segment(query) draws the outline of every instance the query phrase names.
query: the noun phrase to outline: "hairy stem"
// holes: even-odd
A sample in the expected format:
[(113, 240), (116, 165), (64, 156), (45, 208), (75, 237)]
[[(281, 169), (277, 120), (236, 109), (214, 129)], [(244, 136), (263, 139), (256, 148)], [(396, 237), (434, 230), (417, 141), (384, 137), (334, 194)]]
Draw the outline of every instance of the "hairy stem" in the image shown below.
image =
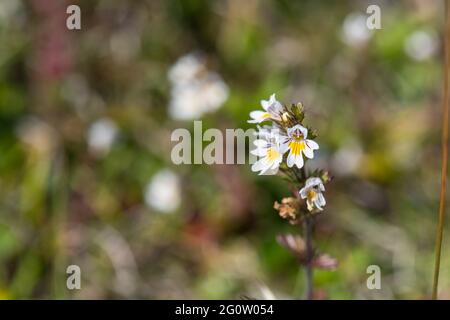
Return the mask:
[(449, 120), (449, 88), (450, 50), (449, 46), (450, 28), (450, 8), (447, 0), (445, 2), (445, 32), (444, 36), (445, 48), (445, 58), (444, 81), (444, 94), (442, 108), (443, 108), (442, 127), (442, 157), (441, 180), (440, 200), (439, 211), (439, 217), (436, 235), (435, 260), (435, 264), (433, 285), (432, 298), (433, 300), (437, 299), (438, 286), (439, 278), (440, 262), (443, 233), (445, 210), (446, 178), (447, 173), (449, 129), (448, 130)]
[[(305, 276), (305, 300), (313, 300), (313, 270), (312, 266), (313, 252), (312, 236), (313, 228), (313, 217), (306, 215), (302, 223), (306, 249), (306, 256), (304, 264)], [(302, 186), (305, 182), (307, 174), (304, 166), (299, 171), (299, 175), (296, 171), (296, 175), (298, 178), (298, 183)], [(299, 197), (298, 192), (295, 196)]]

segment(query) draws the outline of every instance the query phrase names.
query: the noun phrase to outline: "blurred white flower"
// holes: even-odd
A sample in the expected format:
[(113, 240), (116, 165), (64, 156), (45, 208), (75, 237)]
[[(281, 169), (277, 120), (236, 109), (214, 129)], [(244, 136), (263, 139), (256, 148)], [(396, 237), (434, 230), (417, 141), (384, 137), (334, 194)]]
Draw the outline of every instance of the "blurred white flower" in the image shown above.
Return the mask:
[(22, 9), (23, 4), (19, 1), (1, 1), (0, 4), (0, 22), (3, 22), (3, 20), (8, 21), (12, 19), (14, 15), (18, 13), (20, 9)]
[(438, 46), (438, 39), (435, 33), (423, 30), (419, 30), (412, 33), (405, 41), (404, 45), (404, 49), (407, 55), (411, 58), (417, 61), (422, 61), (430, 58), (437, 52)]
[(171, 97), (169, 108), (169, 114), (173, 119), (180, 120), (187, 120), (198, 119), (205, 113), (215, 111), (221, 107), (228, 97), (229, 91), (228, 87), (217, 73), (208, 71), (204, 62), (197, 56), (193, 54), (189, 54), (179, 59), (172, 68), (168, 71), (168, 77), (172, 84)]
[(168, 77), (173, 85), (177, 85), (189, 83), (191, 80), (196, 78), (199, 73), (206, 70), (204, 65), (201, 61), (195, 54), (191, 53), (179, 58), (177, 62), (171, 67), (168, 73)]
[(88, 132), (88, 142), (89, 150), (93, 153), (99, 155), (104, 155), (108, 153), (117, 135), (118, 130), (116, 124), (112, 120), (107, 118), (102, 119), (98, 120), (91, 125)]
[(320, 211), (323, 210), (323, 206), (325, 206), (326, 202), (322, 192), (326, 191), (325, 190), (323, 183), (321, 179), (317, 177), (311, 177), (306, 180), (305, 185), (299, 192), (302, 199), (306, 199), (307, 207), (310, 212), (316, 209)]
[(181, 203), (181, 186), (179, 178), (175, 173), (168, 169), (163, 169), (155, 174), (146, 187), (144, 194), (145, 201), (148, 206), (158, 211), (165, 213), (169, 213), (178, 209)]
[(332, 158), (332, 162), (333, 172), (337, 175), (344, 176), (354, 174), (358, 169), (360, 167), (363, 156), (363, 151), (359, 143), (355, 141), (349, 141), (339, 148)]
[(368, 29), (366, 22), (367, 17), (361, 13), (357, 13), (353, 12), (346, 16), (342, 28), (342, 38), (345, 43), (350, 46), (355, 47), (360, 46), (364, 44), (369, 40), (372, 35), (371, 30)]

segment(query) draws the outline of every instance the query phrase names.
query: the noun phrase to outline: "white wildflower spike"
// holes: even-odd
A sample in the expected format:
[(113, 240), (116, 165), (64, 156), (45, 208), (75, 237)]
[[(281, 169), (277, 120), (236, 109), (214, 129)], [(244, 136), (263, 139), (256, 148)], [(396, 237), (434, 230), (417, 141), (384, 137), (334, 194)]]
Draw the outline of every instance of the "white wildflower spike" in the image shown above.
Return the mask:
[(259, 110), (250, 112), (250, 116), (252, 119), (247, 121), (249, 123), (260, 123), (267, 120), (280, 120), (280, 117), (283, 112), (283, 107), (281, 103), (277, 101), (273, 93), (268, 100), (261, 100), (261, 105), (264, 111)]
[(326, 203), (325, 199), (322, 193), (326, 190), (321, 179), (317, 177), (311, 177), (306, 180), (305, 185), (299, 192), (302, 199), (306, 199), (307, 207), (309, 211), (317, 210), (322, 211)]
[(284, 137), (281, 146), (282, 153), (283, 153), (289, 150), (289, 154), (287, 158), (287, 163), (288, 167), (293, 167), (295, 164), (298, 168), (302, 168), (304, 166), (303, 153), (307, 158), (312, 159), (314, 155), (313, 151), (319, 149), (319, 145), (315, 141), (307, 139), (308, 131), (306, 128), (300, 125), (295, 125), (287, 130), (287, 137)]
[(253, 142), (257, 148), (251, 151), (252, 154), (262, 158), (257, 161), (253, 164), (251, 168), (253, 172), (260, 172), (259, 174), (273, 175), (277, 173), (280, 165), (283, 159), (283, 154), (280, 150), (280, 145), (279, 140), (280, 138), (278, 134), (277, 129), (271, 130), (266, 128), (262, 128), (260, 132), (260, 139)]

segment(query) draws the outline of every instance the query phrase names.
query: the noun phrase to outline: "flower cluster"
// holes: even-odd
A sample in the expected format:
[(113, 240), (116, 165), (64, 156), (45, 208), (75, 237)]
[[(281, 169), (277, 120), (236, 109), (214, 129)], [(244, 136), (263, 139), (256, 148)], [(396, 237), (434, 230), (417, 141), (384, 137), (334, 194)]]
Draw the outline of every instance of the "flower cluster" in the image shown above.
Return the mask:
[[(337, 260), (327, 254), (321, 254), (313, 247), (312, 238), (315, 215), (323, 211), (326, 201), (324, 195), (326, 183), (330, 181), (330, 177), (326, 171), (318, 170), (311, 172), (307, 171), (305, 167), (307, 161), (314, 159), (315, 153), (319, 148), (318, 142), (314, 141), (316, 133), (304, 124), (304, 109), (302, 103), (294, 104), (288, 107), (278, 101), (273, 93), (269, 99), (260, 101), (262, 109), (250, 112), (251, 119), (247, 122), (257, 124), (258, 128), (257, 134), (258, 138), (254, 141), (255, 149), (250, 152), (259, 158), (252, 166), (252, 171), (262, 174), (276, 174), (280, 172), (292, 183), (294, 190), (294, 197), (286, 197), (282, 199), (281, 203), (275, 202), (274, 207), (282, 218), (287, 220), (292, 224), (301, 224), (304, 228), (302, 237), (298, 235), (279, 235), (277, 239), (279, 244), (291, 252), (305, 269), (305, 292), (306, 299), (313, 299), (313, 268), (319, 268), (329, 270), (335, 270), (338, 264)], [(260, 126), (264, 122), (271, 123)]]
[[(280, 172), (292, 183), (295, 197), (286, 197), (282, 199), (281, 203), (275, 202), (274, 207), (282, 218), (287, 220), (292, 224), (300, 224), (304, 227), (303, 236), (295, 235), (279, 235), (277, 239), (279, 244), (291, 252), (305, 269), (305, 292), (306, 299), (313, 299), (313, 269), (317, 268), (329, 270), (335, 270), (338, 264), (337, 260), (327, 254), (321, 254), (313, 247), (312, 238), (315, 215), (323, 211), (326, 201), (324, 195), (326, 183), (330, 181), (327, 171), (319, 170), (308, 172), (305, 167), (306, 162), (314, 159), (315, 153), (319, 148), (318, 142), (314, 141), (316, 133), (304, 124), (304, 109), (302, 103), (294, 104), (288, 107), (276, 100), (275, 94), (271, 94), (269, 100), (261, 100), (262, 109), (250, 112), (251, 119), (247, 122), (257, 124), (258, 128), (257, 138), (254, 143), (256, 148), (250, 152), (259, 158), (252, 166), (252, 171), (262, 174), (276, 174)], [(261, 126), (259, 125), (264, 122), (271, 123)]]
[(303, 113), (303, 109), (301, 104), (294, 105), (289, 109), (276, 100), (274, 93), (269, 100), (262, 100), (261, 105), (264, 111), (258, 110), (250, 113), (251, 120), (247, 121), (250, 123), (259, 123), (270, 120), (272, 121), (272, 126), (265, 126), (258, 131), (259, 139), (255, 141), (256, 149), (251, 152), (261, 158), (252, 167), (252, 171), (259, 171), (261, 175), (269, 173), (276, 174), (286, 153), (286, 163), (289, 168), (295, 166), (299, 169), (303, 168), (305, 162), (304, 158), (314, 159), (314, 151), (319, 149), (319, 145), (311, 139), (308, 139), (308, 129), (301, 124), (302, 117), (297, 117)]
[[(258, 124), (258, 138), (254, 143), (256, 148), (250, 152), (259, 158), (252, 166), (252, 171), (262, 174), (277, 174), (280, 169), (291, 182), (301, 186), (297, 196), (305, 201), (307, 212), (312, 213), (322, 211), (326, 203), (323, 193), (325, 189), (324, 184), (329, 181), (328, 175), (322, 171), (316, 171), (309, 176), (305, 171), (305, 162), (314, 158), (314, 152), (319, 149), (318, 143), (314, 141), (316, 134), (303, 123), (304, 117), (304, 109), (302, 103), (294, 104), (288, 107), (276, 100), (275, 94), (271, 94), (269, 100), (261, 100), (262, 109), (250, 112), (251, 119), (247, 122)], [(280, 211), (281, 216), (292, 221), (297, 219), (297, 213), (302, 210), (294, 209), (301, 206), (293, 205), (295, 199), (289, 197), (289, 201), (285, 201), (280, 204), (276, 203), (275, 208)], [(271, 121), (271, 124), (260, 127), (260, 123)]]

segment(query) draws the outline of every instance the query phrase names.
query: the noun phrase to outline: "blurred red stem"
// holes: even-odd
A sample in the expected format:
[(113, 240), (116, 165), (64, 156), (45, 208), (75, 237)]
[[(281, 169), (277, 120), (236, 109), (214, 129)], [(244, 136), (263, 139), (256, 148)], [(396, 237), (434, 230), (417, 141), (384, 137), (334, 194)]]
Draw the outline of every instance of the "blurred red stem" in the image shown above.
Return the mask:
[(448, 127), (449, 123), (449, 88), (450, 50), (449, 46), (450, 28), (450, 8), (449, 8), (448, 0), (445, 3), (445, 32), (444, 36), (445, 50), (444, 88), (444, 94), (442, 108), (443, 108), (442, 129), (442, 157), (441, 180), (440, 200), (438, 225), (436, 235), (435, 260), (435, 264), (433, 285), (432, 298), (433, 300), (437, 299), (439, 276), (440, 262), (445, 212), (446, 179), (447, 179), (448, 147), (448, 139), (449, 131)]

